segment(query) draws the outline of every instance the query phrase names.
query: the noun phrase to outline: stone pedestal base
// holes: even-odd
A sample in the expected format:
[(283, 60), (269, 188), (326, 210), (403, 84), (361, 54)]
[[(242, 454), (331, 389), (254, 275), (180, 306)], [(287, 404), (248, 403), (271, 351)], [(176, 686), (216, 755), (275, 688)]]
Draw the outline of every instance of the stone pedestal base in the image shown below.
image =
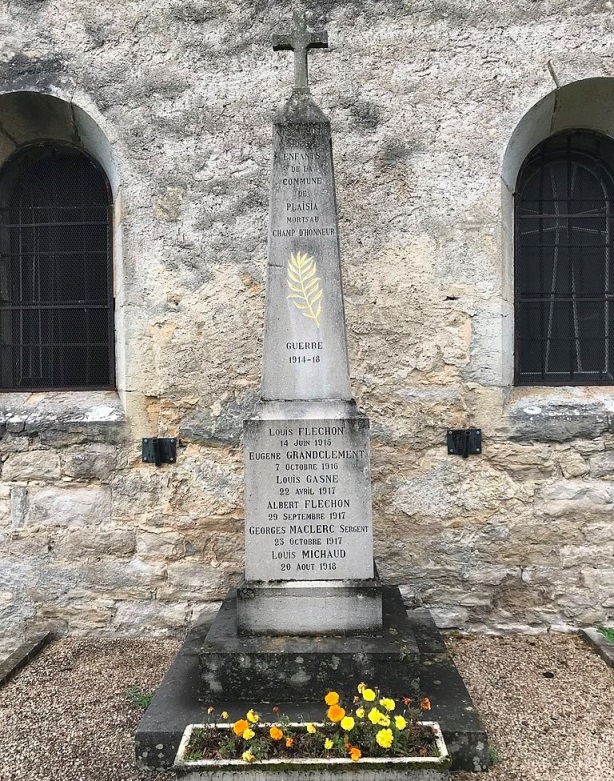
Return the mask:
[(373, 579), (358, 581), (323, 581), (281, 582), (276, 585), (244, 582), (237, 589), (237, 620), (238, 634), (242, 636), (283, 635), (310, 636), (353, 635), (374, 636), (382, 634), (382, 589), (379, 581)]
[(256, 700), (274, 703), (282, 701), (321, 701), (327, 691), (333, 689), (354, 697), (356, 684), (363, 680), (386, 691), (403, 692), (405, 696), (418, 696), (420, 656), (414, 635), (398, 591), (384, 602), (382, 636), (326, 637), (271, 636), (242, 637), (238, 634), (236, 593), (232, 591), (225, 600), (207, 636), (199, 659), (202, 696), (207, 700), (252, 701)]
[[(204, 671), (198, 667), (204, 651), (214, 653), (213, 644), (218, 646), (216, 653), (223, 654), (223, 632), (218, 624), (222, 617), (229, 632), (233, 624), (232, 605), (227, 602), (216, 622), (219, 628), (212, 638), (209, 618), (205, 623), (197, 622), (190, 631), (183, 646), (156, 692), (136, 731), (136, 760), (140, 767), (162, 769), (171, 767), (186, 724), (201, 722), (208, 706), (215, 706), (215, 712), (228, 711), (230, 721), (245, 717), (246, 707), (252, 707), (264, 716), (274, 717), (271, 708), (273, 703), (259, 700), (256, 694), (240, 701), (232, 700), (232, 687), (223, 687), (230, 699), (199, 692), (199, 681)], [(428, 717), (440, 723), (453, 761), (452, 770), (483, 771), (488, 767), (488, 743), (486, 733), (462, 680), (428, 611), (418, 610), (406, 612), (396, 587), (384, 586), (384, 623), (388, 638), (393, 639), (390, 630), (408, 623), (419, 650), (420, 695), (430, 696), (433, 708)], [(324, 706), (318, 690), (314, 689), (311, 701), (276, 700), (274, 704), (292, 721), (306, 720), (313, 721), (321, 720)], [(394, 697), (410, 696), (411, 682), (388, 679), (380, 666), (380, 676), (376, 682), (386, 694)], [(229, 649), (239, 658), (241, 647), (247, 647), (242, 674), (246, 678), (255, 659), (248, 645), (255, 640), (238, 638), (231, 636)], [(291, 638), (277, 638), (269, 640), (281, 651), (291, 643)], [(358, 675), (357, 681), (374, 682), (363, 666)], [(335, 689), (344, 682), (341, 670), (335, 678)], [(401, 644), (397, 649), (397, 656), (405, 652)], [(356, 681), (345, 681), (349, 689)], [(324, 642), (331, 642), (335, 638), (326, 638)]]

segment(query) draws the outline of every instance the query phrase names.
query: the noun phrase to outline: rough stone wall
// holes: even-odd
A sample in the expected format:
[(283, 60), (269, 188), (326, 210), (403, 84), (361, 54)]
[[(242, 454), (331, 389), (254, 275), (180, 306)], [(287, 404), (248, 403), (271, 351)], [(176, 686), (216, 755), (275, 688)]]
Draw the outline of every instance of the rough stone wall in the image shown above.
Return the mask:
[[(332, 48), (311, 56), (312, 92), (332, 121), (352, 383), (358, 403), (371, 418), (376, 559), (384, 579), (401, 584), (408, 601), (430, 606), (442, 625), (481, 628), (562, 628), (614, 619), (614, 389), (511, 389), (510, 203), (502, 176), (512, 145), (521, 159), (544, 135), (521, 119), (541, 100), (552, 101), (547, 127), (562, 116), (557, 96), (571, 83), (612, 77), (614, 12), (610, 0), (545, 1), (312, 0), (313, 22), (327, 26)], [(259, 392), (272, 114), (291, 88), (291, 55), (271, 51), (270, 34), (290, 21), (291, 4), (269, 0), (137, 0), (9, 0), (0, 6), (0, 93), (35, 91), (53, 95), (92, 118), (109, 143), (105, 164), (115, 190), (118, 394), (0, 394), (0, 625), (6, 635), (50, 623), (71, 631), (164, 632), (180, 630), (200, 608), (221, 598), (243, 569), (241, 420), (250, 413)], [(140, 463), (140, 439), (157, 434), (182, 438), (177, 465), (158, 468)], [(448, 455), (443, 441), (447, 427), (481, 426), (484, 454), (465, 460)], [(5, 156), (20, 142), (12, 136), (11, 104), (0, 95), (0, 152)], [(46, 137), (47, 112), (41, 112), (29, 139)]]

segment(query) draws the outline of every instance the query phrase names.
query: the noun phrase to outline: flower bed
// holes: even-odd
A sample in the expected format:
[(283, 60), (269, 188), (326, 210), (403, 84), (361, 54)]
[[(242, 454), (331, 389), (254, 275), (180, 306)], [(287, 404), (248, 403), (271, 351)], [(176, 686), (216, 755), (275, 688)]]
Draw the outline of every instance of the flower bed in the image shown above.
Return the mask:
[[(182, 740), (175, 764), (175, 770), (181, 776), (196, 780), (232, 777), (248, 766), (258, 771), (258, 778), (263, 780), (283, 772), (296, 774), (303, 779), (327, 777), (326, 771), (334, 773), (352, 772), (352, 778), (387, 780), (392, 781), (405, 777), (409, 769), (421, 774), (411, 777), (425, 780), (447, 778), (450, 760), (437, 723), (419, 721), (421, 714), (431, 708), (427, 697), (421, 700), (419, 709), (413, 709), (409, 698), (402, 698), (402, 705), (361, 683), (351, 705), (344, 707), (337, 692), (329, 692), (325, 699), (327, 707), (325, 720), (320, 723), (292, 723), (280, 716), (274, 723), (265, 723), (254, 710), (249, 710), (244, 718), (231, 723), (211, 723), (188, 726)], [(214, 709), (209, 707), (208, 716), (213, 717)], [(279, 717), (278, 709), (274, 708), (273, 715)]]

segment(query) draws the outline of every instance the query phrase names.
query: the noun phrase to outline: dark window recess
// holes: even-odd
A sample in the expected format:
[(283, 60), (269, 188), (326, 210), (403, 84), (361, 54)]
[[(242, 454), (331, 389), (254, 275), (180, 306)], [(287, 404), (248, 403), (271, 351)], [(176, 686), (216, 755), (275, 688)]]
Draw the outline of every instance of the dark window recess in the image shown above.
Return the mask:
[(21, 389), (25, 390), (110, 388), (114, 386), (114, 349), (111, 214), (111, 195), (106, 176), (88, 156), (72, 148), (46, 145), (29, 149), (10, 160), (0, 174), (0, 390)]
[(613, 384), (614, 377), (614, 142), (607, 137), (583, 130), (554, 135), (538, 146), (526, 160), (519, 174), (516, 196), (515, 307), (515, 371), (517, 384)]

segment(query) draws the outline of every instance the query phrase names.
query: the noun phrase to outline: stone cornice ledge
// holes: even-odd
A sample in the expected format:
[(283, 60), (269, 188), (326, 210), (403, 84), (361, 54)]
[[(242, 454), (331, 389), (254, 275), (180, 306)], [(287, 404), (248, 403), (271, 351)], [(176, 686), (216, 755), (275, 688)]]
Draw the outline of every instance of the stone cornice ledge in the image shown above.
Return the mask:
[(118, 430), (126, 420), (125, 412), (116, 391), (79, 391), (73, 392), (11, 393), (0, 394), (0, 436), (6, 431), (12, 434), (32, 435), (37, 433), (58, 431), (75, 430), (87, 431), (92, 434), (104, 431), (109, 434)]
[(577, 438), (595, 438), (608, 431), (614, 431), (614, 387), (591, 387), (566, 386), (549, 388), (541, 387), (517, 387), (512, 390), (503, 408), (503, 425), (510, 439), (552, 442), (562, 442)]

